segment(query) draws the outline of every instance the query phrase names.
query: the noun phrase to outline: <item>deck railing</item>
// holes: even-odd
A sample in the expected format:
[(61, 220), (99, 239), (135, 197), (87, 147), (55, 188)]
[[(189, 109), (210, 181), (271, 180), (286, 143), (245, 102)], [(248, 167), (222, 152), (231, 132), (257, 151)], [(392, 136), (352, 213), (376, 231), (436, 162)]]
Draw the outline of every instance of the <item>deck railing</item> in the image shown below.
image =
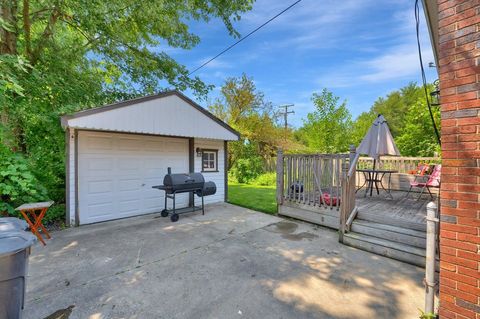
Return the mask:
[[(419, 164), (438, 164), (441, 162), (441, 158), (437, 157), (396, 157), (382, 156), (376, 163), (376, 167), (379, 169), (383, 169), (394, 170), (400, 173), (408, 173), (417, 170)], [(356, 168), (363, 169), (368, 169), (373, 167), (373, 158), (369, 157), (360, 157)]]
[[(337, 211), (340, 218), (340, 222), (337, 227), (343, 231), (348, 230), (348, 222), (355, 210), (356, 164), (358, 159), (353, 148), (350, 154), (284, 154), (280, 149), (277, 158), (277, 203), (280, 205), (291, 205), (297, 207), (305, 207), (307, 204), (310, 208), (317, 208), (320, 212), (325, 209)], [(352, 167), (350, 163), (354, 164)]]
[[(282, 204), (285, 201), (308, 205), (323, 207), (328, 207), (339, 210), (339, 206), (334, 199), (340, 197), (341, 192), (342, 168), (348, 156), (347, 154), (296, 154), (294, 155), (279, 155), (283, 157), (283, 182), (281, 186), (279, 197)], [(329, 199), (325, 200), (325, 194), (328, 194)]]
[[(416, 170), (419, 164), (423, 164), (427, 163), (432, 164), (441, 164), (441, 157), (395, 157), (383, 156), (376, 162), (376, 167), (380, 169), (386, 169), (398, 171), (398, 173), (403, 173), (407, 174), (411, 171)], [(372, 168), (373, 164), (373, 158), (369, 157), (365, 157), (361, 156), (363, 157), (359, 157), (357, 164), (357, 169), (367, 169)], [(263, 169), (267, 172), (275, 172), (276, 157), (272, 157), (264, 161)]]
[(350, 230), (350, 227), (353, 221), (358, 210), (356, 206), (355, 200), (356, 184), (356, 173), (357, 165), (359, 158), (359, 154), (356, 154), (355, 147), (351, 145), (350, 149), (349, 160), (349, 165), (348, 169), (344, 175), (343, 181), (343, 190), (342, 195), (343, 203), (340, 215), (339, 240), (341, 242), (343, 242), (343, 236), (345, 232)]

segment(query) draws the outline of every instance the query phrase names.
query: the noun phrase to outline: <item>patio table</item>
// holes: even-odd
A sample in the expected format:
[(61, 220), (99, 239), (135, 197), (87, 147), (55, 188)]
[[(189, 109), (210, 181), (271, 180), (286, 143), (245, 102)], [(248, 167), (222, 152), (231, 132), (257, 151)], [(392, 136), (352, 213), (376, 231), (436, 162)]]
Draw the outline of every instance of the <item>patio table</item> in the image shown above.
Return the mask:
[(15, 209), (16, 210), (20, 211), (20, 212), (28, 224), (32, 233), (35, 234), (42, 244), (46, 245), (45, 241), (39, 231), (40, 228), (48, 239), (52, 238), (42, 223), (42, 221), (48, 209), (55, 202), (51, 201), (46, 202), (40, 202), (23, 204)]
[[(357, 169), (357, 172), (362, 172), (364, 176), (364, 183), (355, 191), (357, 192), (361, 189), (366, 185), (366, 190), (364, 196), (365, 198), (370, 190), (370, 195), (372, 197), (374, 185), (379, 196), (380, 192), (379, 186), (385, 191), (388, 197), (393, 199), (390, 188), (391, 184), (391, 173), (396, 173), (399, 171), (393, 170), (388, 170), (366, 169)], [(388, 184), (386, 188), (383, 183), (383, 179), (386, 174), (388, 177)]]

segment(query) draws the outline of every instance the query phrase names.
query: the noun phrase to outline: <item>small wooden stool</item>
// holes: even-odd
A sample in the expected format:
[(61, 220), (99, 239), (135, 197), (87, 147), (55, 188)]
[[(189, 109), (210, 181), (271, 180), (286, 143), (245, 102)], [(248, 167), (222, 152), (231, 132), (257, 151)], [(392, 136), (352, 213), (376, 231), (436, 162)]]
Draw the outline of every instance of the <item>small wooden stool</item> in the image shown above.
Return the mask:
[[(39, 231), (40, 228), (48, 239), (52, 238), (42, 223), (42, 219), (43, 219), (48, 209), (54, 202), (52, 201), (47, 202), (41, 202), (24, 204), (16, 208), (22, 215), (30, 227), (31, 232), (36, 235), (39, 240), (45, 245), (46, 244)], [(29, 216), (33, 217), (33, 223)]]

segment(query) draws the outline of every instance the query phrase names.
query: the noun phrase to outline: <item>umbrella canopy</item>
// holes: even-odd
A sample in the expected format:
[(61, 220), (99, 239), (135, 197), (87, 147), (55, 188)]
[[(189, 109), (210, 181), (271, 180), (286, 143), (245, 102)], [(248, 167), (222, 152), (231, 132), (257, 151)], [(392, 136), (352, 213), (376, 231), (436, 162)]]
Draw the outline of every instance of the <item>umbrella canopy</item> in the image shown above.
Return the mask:
[(373, 123), (366, 135), (360, 144), (357, 149), (357, 153), (363, 154), (367, 154), (371, 157), (373, 157), (375, 161), (379, 159), (380, 156), (385, 155), (393, 155), (400, 156), (400, 153), (395, 143), (391, 133), (388, 126), (387, 122), (382, 115), (378, 115), (377, 119)]

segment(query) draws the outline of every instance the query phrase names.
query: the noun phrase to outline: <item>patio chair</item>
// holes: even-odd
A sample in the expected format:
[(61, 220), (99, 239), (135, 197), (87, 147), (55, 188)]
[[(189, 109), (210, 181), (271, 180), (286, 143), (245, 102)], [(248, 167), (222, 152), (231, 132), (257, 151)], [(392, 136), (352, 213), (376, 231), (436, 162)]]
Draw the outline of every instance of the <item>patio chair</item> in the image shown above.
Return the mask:
[[(414, 188), (421, 188), (420, 194), (417, 200), (419, 200), (423, 194), (426, 189), (433, 200), (433, 195), (430, 190), (430, 188), (439, 188), (441, 179), (441, 165), (435, 165), (431, 174), (429, 175), (415, 175), (414, 181), (410, 182), (410, 187), (407, 193), (406, 197), (408, 197), (410, 192)], [(419, 178), (423, 178), (423, 181), (418, 181)], [(425, 178), (429, 178), (426, 180), (425, 182)]]
[(432, 166), (435, 166), (425, 163), (420, 163), (415, 170), (411, 170), (408, 172), (409, 174), (422, 176), (430, 174), (432, 169)]

